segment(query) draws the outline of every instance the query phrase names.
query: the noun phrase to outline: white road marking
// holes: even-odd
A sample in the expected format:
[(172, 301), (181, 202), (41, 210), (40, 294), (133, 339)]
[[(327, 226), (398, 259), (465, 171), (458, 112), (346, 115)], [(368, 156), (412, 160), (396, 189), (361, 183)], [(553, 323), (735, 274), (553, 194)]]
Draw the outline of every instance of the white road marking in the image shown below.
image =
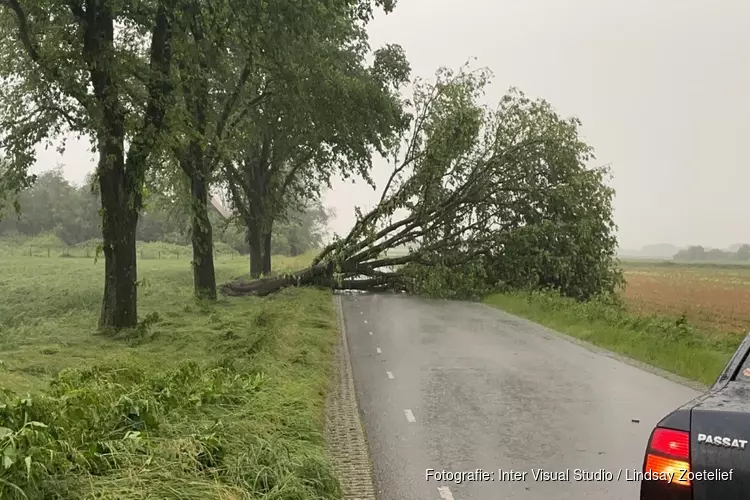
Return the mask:
[(389, 379), (394, 379), (394, 376), (392, 372), (388, 371), (386, 372)]
[(376, 350), (376, 352), (380, 354), (381, 352), (382, 354), (381, 348), (378, 347)]
[(371, 335), (372, 337), (373, 333), (372, 330), (371, 332), (370, 330), (369, 335)]
[(415, 422), (416, 422), (416, 420), (412, 412), (413, 411), (409, 409), (405, 409), (404, 411), (407, 421), (412, 423)]
[(439, 494), (442, 500), (454, 500), (454, 498), (451, 492), (449, 487), (445, 486), (442, 486), (437, 488)]
[(364, 320), (364, 324), (367, 324), (368, 323), (367, 320)]

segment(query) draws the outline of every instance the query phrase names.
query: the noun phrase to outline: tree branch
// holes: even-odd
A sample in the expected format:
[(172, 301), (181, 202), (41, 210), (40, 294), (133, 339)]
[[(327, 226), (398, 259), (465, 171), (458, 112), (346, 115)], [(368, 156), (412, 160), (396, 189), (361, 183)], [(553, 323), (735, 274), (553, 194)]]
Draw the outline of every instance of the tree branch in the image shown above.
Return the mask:
[(85, 20), (86, 13), (82, 7), (80, 0), (67, 0), (66, 2), (71, 12), (78, 22)]
[(171, 46), (173, 35), (173, 19), (175, 0), (161, 0), (159, 4), (152, 34), (150, 54), (150, 71), (148, 86), (148, 99), (142, 124), (136, 133), (128, 154), (126, 165), (131, 192), (134, 193), (134, 204), (137, 210), (142, 202), (142, 192), (141, 185), (144, 179), (147, 159), (157, 146), (159, 140), (164, 132), (163, 128), (167, 109), (171, 103), (172, 98), (173, 86), (171, 79), (171, 66), (173, 54)]
[(18, 0), (0, 0), (0, 5), (8, 7), (14, 12), (17, 21), (19, 37), (26, 52), (29, 57), (39, 68), (47, 80), (53, 82), (61, 88), (63, 92), (78, 102), (81, 106), (90, 111), (94, 110), (90, 96), (85, 91), (78, 87), (65, 84), (65, 80), (62, 75), (59, 67), (49, 63), (44, 56), (39, 50), (32, 39), (27, 16)]

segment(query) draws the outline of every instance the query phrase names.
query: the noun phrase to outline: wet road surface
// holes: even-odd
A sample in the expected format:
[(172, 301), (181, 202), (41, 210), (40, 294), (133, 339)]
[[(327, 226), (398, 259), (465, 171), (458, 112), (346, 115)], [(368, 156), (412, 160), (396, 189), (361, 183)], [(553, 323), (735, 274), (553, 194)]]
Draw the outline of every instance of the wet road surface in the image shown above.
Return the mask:
[[(400, 295), (365, 295), (341, 296), (355, 384), (371, 453), (379, 500), (537, 500), (556, 499), (637, 500), (640, 483), (628, 479), (641, 468), (645, 445), (652, 427), (668, 412), (698, 395), (697, 391), (559, 337), (543, 327), (482, 304), (428, 300)], [(466, 481), (436, 480), (426, 471), (463, 473), (474, 472)], [(534, 473), (540, 469), (555, 474), (555, 480), (535, 479)]]

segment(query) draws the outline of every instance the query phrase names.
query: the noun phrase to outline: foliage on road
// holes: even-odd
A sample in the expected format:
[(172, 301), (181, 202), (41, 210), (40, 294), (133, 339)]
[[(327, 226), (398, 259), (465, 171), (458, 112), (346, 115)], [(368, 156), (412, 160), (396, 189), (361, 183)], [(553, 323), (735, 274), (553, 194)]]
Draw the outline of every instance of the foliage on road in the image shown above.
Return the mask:
[[(515, 88), (508, 92), (494, 110), (479, 103), (491, 76), (488, 71), (464, 68), (457, 72), (441, 69), (433, 82), (417, 81), (410, 103), (410, 128), (401, 139), (404, 150), (395, 152), (392, 174), (384, 187), (379, 204), (365, 215), (361, 213), (349, 234), (327, 246), (315, 260), (313, 266), (292, 275), (248, 282), (243, 280), (226, 284), (223, 289), (228, 294), (267, 294), (289, 285), (322, 284), (337, 287), (376, 290), (392, 288), (420, 292), (448, 289), (451, 281), (464, 280), (460, 290), (450, 287), (452, 295), (472, 289), (475, 294), (494, 286), (551, 288), (580, 299), (614, 291), (622, 279), (615, 260), (616, 244), (611, 204), (614, 192), (607, 184), (608, 170), (588, 167), (594, 152), (579, 136), (579, 120), (561, 117), (546, 100), (531, 100)], [(410, 254), (399, 257), (383, 257), (389, 248), (408, 246)]]
[[(111, 338), (93, 331), (99, 299), (102, 264), (83, 259), (5, 258), (0, 284), (0, 315), (3, 319), (1, 380), (0, 441), (4, 459), (0, 480), (2, 498), (23, 498), (16, 486), (31, 499), (129, 498), (238, 499), (338, 499), (339, 491), (322, 444), (323, 413), (329, 366), (337, 329), (329, 292), (305, 289), (290, 290), (269, 299), (221, 300), (214, 304), (193, 302), (188, 261), (141, 261), (143, 309), (150, 321), (140, 328)], [(217, 266), (219, 277), (226, 278), (244, 268), (246, 263), (222, 261)], [(301, 265), (286, 258), (286, 266)]]

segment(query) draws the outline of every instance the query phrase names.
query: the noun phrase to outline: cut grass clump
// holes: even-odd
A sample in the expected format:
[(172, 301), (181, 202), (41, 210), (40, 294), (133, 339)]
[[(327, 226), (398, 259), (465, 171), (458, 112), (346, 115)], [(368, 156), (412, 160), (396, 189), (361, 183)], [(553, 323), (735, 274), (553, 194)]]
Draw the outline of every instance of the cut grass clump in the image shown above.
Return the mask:
[[(253, 401), (268, 380), (264, 374), (239, 371), (229, 366), (204, 366), (188, 361), (175, 370), (149, 374), (132, 366), (67, 370), (53, 381), (49, 391), (34, 397), (20, 397), (5, 390), (0, 408), (0, 446), (3, 458), (0, 487), (1, 498), (129, 498), (112, 495), (113, 483), (128, 488), (126, 479), (135, 474), (170, 483), (171, 498), (198, 498), (197, 493), (226, 490), (247, 498), (322, 499), (339, 499), (338, 484), (324, 454), (309, 449), (311, 429), (299, 429), (287, 436), (282, 434), (266, 440), (241, 421), (257, 418), (265, 403)], [(291, 421), (279, 422), (282, 427), (295, 428), (294, 416)]]
[[(254, 298), (222, 299), (213, 304), (194, 302), (189, 267), (178, 261), (147, 261), (139, 267), (139, 277), (149, 284), (140, 290), (141, 329), (117, 335), (95, 333), (102, 266), (82, 259), (9, 258), (0, 293), (0, 316), (11, 320), (0, 334), (0, 385), (5, 386), (0, 395), (0, 499), (207, 499), (334, 500), (342, 495), (325, 450), (323, 435), (325, 398), (337, 328), (330, 293), (321, 290), (289, 289), (267, 299)], [(240, 273), (247, 265), (241, 261), (216, 266), (220, 281)]]
[(745, 335), (738, 333), (734, 335), (696, 328), (683, 316), (673, 318), (665, 316), (631, 314), (622, 305), (602, 300), (580, 302), (552, 293), (534, 292), (496, 293), (484, 299), (486, 303), (575, 337), (687, 378), (711, 385)]

